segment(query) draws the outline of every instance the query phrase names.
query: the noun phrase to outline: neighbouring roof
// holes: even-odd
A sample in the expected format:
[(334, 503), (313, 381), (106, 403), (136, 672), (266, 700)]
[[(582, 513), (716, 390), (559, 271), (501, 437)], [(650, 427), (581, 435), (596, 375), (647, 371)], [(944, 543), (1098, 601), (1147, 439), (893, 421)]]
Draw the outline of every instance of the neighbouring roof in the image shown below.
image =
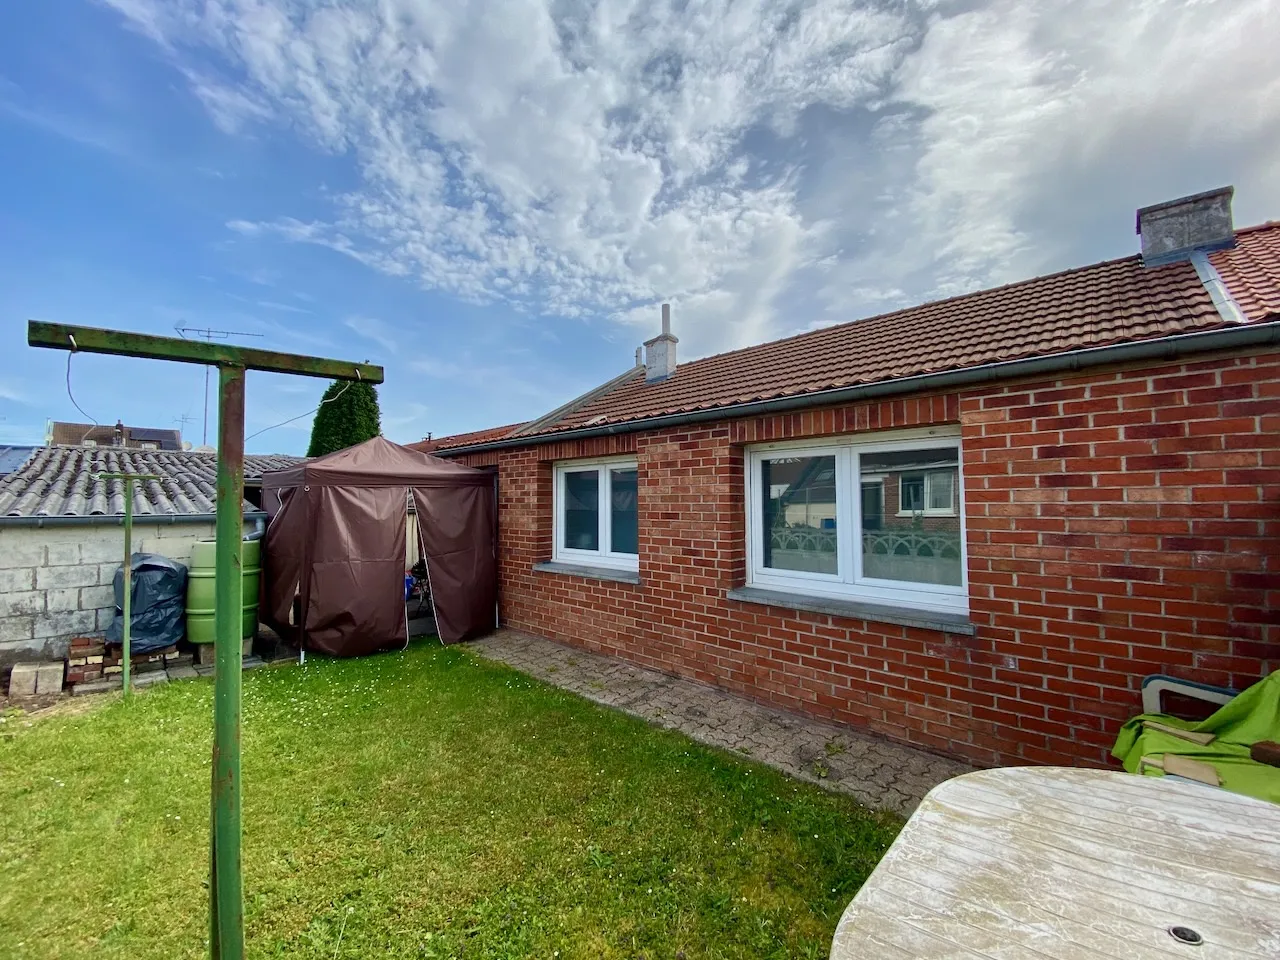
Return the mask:
[(0, 478), (20, 468), (27, 460), (37, 447), (31, 446), (0, 445)]
[[(924, 375), (1120, 343), (1155, 339), (1227, 326), (1190, 261), (1148, 267), (1135, 255), (888, 313), (680, 364), (671, 378), (646, 384), (642, 367), (522, 428), (505, 427), (442, 439), (434, 449), (477, 445), (508, 437), (543, 437), (578, 428), (617, 424)], [(1280, 312), (1280, 221), (1237, 231), (1237, 247), (1208, 254), (1247, 320), (1256, 323)]]
[[(99, 425), (54, 421), (51, 428), (51, 445), (81, 446), (88, 440), (98, 447), (108, 447), (114, 445), (116, 425), (106, 424)], [(121, 425), (124, 447), (139, 448), (142, 443), (155, 443), (160, 450), (178, 451), (182, 449), (181, 433), (177, 429), (136, 427)]]
[(424, 453), (432, 453), (439, 450), (482, 443), (506, 437), (520, 428), (526, 426), (527, 421), (436, 438), (429, 438), (405, 445), (411, 449)]
[[(91, 474), (98, 471), (158, 474), (166, 479), (134, 482), (134, 517), (211, 515), (215, 510), (216, 456), (211, 453), (60, 446), (40, 447), (23, 467), (0, 479), (0, 517), (116, 517), (124, 515), (123, 480), (94, 479)], [(282, 469), (299, 462), (302, 458), (281, 455), (245, 456), (245, 481), (258, 480), (265, 471)], [(246, 501), (243, 505), (245, 512), (257, 512), (257, 508)]]

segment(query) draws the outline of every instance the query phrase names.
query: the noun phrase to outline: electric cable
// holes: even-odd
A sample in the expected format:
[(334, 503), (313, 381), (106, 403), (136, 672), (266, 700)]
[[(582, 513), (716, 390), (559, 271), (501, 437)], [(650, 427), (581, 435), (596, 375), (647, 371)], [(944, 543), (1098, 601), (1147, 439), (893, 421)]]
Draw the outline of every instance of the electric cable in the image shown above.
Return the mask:
[(281, 422), (262, 429), (250, 435), (246, 436), (245, 441), (246, 442), (264, 433), (308, 416), (317, 412), (326, 403), (332, 402), (338, 399), (353, 384), (349, 381), (339, 392), (332, 397), (326, 400), (322, 400), (318, 406), (313, 409)]

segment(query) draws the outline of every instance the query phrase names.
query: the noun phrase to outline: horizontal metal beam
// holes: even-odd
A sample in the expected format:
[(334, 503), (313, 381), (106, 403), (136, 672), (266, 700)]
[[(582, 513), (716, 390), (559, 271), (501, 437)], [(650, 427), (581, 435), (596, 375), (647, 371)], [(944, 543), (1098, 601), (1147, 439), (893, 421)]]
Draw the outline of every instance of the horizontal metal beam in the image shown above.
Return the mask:
[(201, 341), (31, 320), (28, 324), (28, 343), (32, 346), (84, 352), (223, 366), (342, 380), (361, 380), (375, 385), (385, 381), (382, 366), (255, 349), (218, 342)]

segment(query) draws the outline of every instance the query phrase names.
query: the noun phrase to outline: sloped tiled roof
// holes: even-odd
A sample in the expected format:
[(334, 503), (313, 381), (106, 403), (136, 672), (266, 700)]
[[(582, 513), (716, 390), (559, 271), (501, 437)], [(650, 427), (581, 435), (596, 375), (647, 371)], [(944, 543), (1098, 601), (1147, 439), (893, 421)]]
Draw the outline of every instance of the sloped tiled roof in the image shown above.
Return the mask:
[(447, 436), (427, 439), (405, 445), (410, 449), (424, 453), (432, 453), (439, 450), (481, 443), (503, 438), (525, 425), (527, 421)]
[[(1208, 330), (1226, 325), (1190, 262), (1144, 267), (1139, 256), (1130, 256), (814, 331), (776, 341), (683, 363), (668, 380), (646, 385), (641, 369), (601, 395), (573, 407), (551, 422), (534, 422), (522, 436), (544, 436), (581, 427), (640, 421), (655, 417), (804, 394), (1119, 343)], [(1280, 312), (1280, 221), (1237, 231), (1237, 247), (1208, 255), (1249, 322)]]
[(1280, 313), (1280, 221), (1272, 221), (1260, 226), (1237, 232), (1238, 246), (1234, 249), (1210, 254), (1209, 259), (1215, 265), (1232, 296), (1250, 320), (1257, 320), (1271, 314)]
[[(166, 479), (134, 482), (134, 517), (198, 515), (212, 514), (215, 510), (216, 456), (211, 453), (58, 446), (39, 448), (23, 467), (0, 480), (0, 517), (114, 517), (124, 515), (124, 481), (92, 478), (94, 472), (121, 472), (158, 474)], [(302, 458), (278, 455), (254, 456), (245, 456), (245, 479), (259, 479), (263, 472), (291, 466)], [(258, 509), (246, 501), (242, 507), (247, 513)]]

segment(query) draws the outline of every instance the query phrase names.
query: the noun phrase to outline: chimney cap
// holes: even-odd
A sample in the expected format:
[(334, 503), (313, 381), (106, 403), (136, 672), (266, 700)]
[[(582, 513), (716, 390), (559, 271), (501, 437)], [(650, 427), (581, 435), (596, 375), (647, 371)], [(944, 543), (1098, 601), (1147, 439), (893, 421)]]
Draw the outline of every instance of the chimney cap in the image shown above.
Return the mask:
[(1197, 205), (1223, 195), (1229, 201), (1233, 199), (1234, 185), (1227, 185), (1194, 194), (1146, 206), (1138, 209), (1136, 214), (1135, 233), (1141, 236), (1143, 220), (1153, 214), (1185, 205)]
[(1144, 265), (1152, 266), (1188, 259), (1195, 251), (1209, 251), (1229, 248), (1235, 246), (1235, 233), (1232, 218), (1233, 185), (1222, 187), (1140, 208), (1136, 215), (1136, 232), (1141, 238), (1141, 252)]

